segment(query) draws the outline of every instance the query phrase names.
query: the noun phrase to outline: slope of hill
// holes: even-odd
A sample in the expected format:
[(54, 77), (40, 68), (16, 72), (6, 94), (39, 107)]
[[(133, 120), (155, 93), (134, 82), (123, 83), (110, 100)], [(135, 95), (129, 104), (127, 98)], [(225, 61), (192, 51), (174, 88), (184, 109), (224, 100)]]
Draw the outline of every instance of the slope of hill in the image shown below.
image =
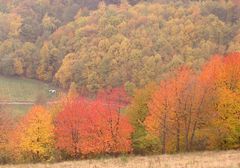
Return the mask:
[[(137, 3), (139, 0), (122, 1), (119, 5), (120, 0), (105, 0), (106, 4), (99, 4), (100, 0), (78, 0), (58, 1), (54, 0), (34, 1), (30, 0), (14, 1), (0, 0), (0, 74), (11, 76), (21, 76), (38, 79), (44, 81), (57, 83), (62, 88), (69, 89), (72, 82), (76, 83), (78, 90), (85, 90), (94, 94), (100, 89), (118, 86), (131, 83), (137, 87), (141, 87), (152, 81), (160, 81), (174, 68), (185, 64), (199, 70), (200, 66), (212, 55), (219, 54), (223, 55), (229, 52), (239, 51), (240, 6), (230, 1), (204, 1), (180, 0), (176, 1), (156, 0)], [(92, 8), (97, 10), (90, 10), (84, 7)]]
[(203, 168), (201, 167), (208, 168), (240, 168), (240, 151), (222, 151), (220, 152), (213, 152), (191, 153), (185, 154), (169, 155), (159, 156), (137, 157), (122, 157), (115, 159), (110, 159), (88, 160), (80, 161), (66, 162), (54, 164), (40, 164), (18, 165), (11, 165), (3, 166), (3, 168), (22, 168), (26, 167), (30, 168), (34, 167), (35, 168), (45, 168), (43, 167), (60, 168), (68, 167), (75, 168), (81, 167), (92, 168), (123, 168), (121, 167), (130, 168)]

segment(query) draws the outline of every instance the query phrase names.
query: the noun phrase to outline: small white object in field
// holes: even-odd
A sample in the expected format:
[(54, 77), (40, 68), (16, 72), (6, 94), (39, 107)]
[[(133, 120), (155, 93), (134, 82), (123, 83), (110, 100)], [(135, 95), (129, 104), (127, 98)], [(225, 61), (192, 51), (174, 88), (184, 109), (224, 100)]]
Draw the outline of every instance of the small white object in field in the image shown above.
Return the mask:
[(57, 92), (55, 91), (57, 90), (51, 89), (50, 88), (49, 93), (53, 93), (52, 94)]

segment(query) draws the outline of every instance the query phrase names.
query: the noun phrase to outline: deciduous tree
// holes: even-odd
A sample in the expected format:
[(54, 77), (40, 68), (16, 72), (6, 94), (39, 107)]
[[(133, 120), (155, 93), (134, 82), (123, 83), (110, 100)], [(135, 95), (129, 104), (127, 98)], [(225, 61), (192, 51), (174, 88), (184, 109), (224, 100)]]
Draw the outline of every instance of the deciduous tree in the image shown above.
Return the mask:
[(11, 140), (13, 151), (17, 152), (12, 155), (16, 155), (17, 159), (22, 159), (25, 161), (42, 161), (50, 159), (52, 156), (54, 140), (54, 134), (53, 129), (54, 129), (51, 116), (45, 108), (41, 106), (34, 106), (23, 118), (18, 125), (16, 129), (13, 133), (11, 137), (13, 139)]
[(131, 136), (132, 128), (127, 119), (120, 114), (112, 104), (107, 104), (106, 101), (98, 99), (96, 100), (88, 100), (84, 98), (81, 98), (77, 100), (69, 101), (64, 108), (64, 110), (57, 115), (56, 122), (56, 127), (55, 131), (56, 135), (56, 147), (61, 150), (65, 151), (75, 158), (79, 157), (82, 155), (96, 154), (105, 153), (123, 153), (131, 151)]

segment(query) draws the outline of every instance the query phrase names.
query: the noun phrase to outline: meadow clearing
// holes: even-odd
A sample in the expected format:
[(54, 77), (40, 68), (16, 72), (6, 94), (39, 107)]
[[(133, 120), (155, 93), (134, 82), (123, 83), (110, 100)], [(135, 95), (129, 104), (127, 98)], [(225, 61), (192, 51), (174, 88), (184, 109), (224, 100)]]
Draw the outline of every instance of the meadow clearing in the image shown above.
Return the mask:
[(43, 164), (33, 164), (11, 165), (6, 165), (1, 167), (4, 168), (61, 168), (240, 168), (240, 151), (222, 151), (218, 152), (204, 152), (190, 153), (170, 155), (150, 156), (141, 157), (139, 156), (122, 157), (106, 159), (87, 160), (77, 161), (69, 161), (60, 163), (48, 164), (49, 163)]
[[(1, 101), (16, 102), (24, 102), (22, 101), (31, 102), (35, 102), (38, 98), (40, 96), (45, 97), (46, 99), (50, 98), (50, 96), (48, 92), (49, 89), (54, 88), (49, 85), (43, 82), (42, 82), (35, 80), (17, 77), (8, 77), (0, 76), (0, 103)], [(31, 106), (31, 105), (24, 104), (26, 105), (16, 104), (11, 104), (9, 105), (4, 105), (5, 109), (6, 108), (11, 110), (7, 110), (10, 111), (15, 115), (21, 115), (27, 112)]]

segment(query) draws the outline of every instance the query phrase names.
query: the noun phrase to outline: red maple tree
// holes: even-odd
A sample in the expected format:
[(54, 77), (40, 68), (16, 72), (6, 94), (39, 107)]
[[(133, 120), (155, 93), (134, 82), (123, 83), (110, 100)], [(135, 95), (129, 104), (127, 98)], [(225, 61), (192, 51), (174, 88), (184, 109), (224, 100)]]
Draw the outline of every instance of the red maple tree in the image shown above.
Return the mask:
[(67, 152), (71, 155), (75, 157), (79, 157), (81, 155), (93, 154), (106, 153), (123, 153), (131, 151), (131, 134), (133, 130), (127, 119), (123, 116), (116, 110), (116, 106), (106, 103), (106, 101), (99, 98), (94, 100), (89, 100), (85, 98), (79, 98), (78, 100), (70, 101), (66, 104), (63, 111), (59, 113), (56, 119), (56, 127), (55, 131), (56, 137), (56, 147)]

